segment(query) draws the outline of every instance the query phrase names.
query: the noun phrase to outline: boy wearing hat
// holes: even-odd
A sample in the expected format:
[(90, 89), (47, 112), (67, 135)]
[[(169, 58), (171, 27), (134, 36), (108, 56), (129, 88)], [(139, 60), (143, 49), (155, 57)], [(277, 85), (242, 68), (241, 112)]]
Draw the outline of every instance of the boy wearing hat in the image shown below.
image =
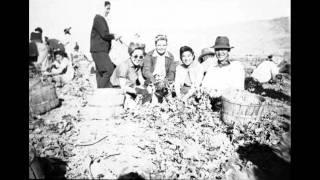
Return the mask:
[(230, 46), (228, 37), (224, 36), (219, 36), (216, 38), (215, 45), (211, 47), (214, 48), (217, 59), (217, 65), (208, 69), (206, 75), (203, 80), (202, 85), (205, 89), (207, 89), (211, 92), (211, 96), (216, 97), (220, 97), (226, 89), (238, 89), (243, 90), (244, 88), (245, 72), (242, 64), (238, 61), (230, 61), (229, 52), (233, 47)]

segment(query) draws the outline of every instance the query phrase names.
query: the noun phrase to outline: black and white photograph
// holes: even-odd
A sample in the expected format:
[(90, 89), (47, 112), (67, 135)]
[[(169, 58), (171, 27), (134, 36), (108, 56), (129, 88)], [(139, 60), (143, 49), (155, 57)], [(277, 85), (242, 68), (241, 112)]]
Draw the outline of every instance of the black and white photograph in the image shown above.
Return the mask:
[(291, 180), (291, 4), (291, 0), (33, 0), (29, 0), (29, 34), (28, 38), (29, 50), (29, 179), (106, 179), (129, 180), (183, 179), (252, 180)]

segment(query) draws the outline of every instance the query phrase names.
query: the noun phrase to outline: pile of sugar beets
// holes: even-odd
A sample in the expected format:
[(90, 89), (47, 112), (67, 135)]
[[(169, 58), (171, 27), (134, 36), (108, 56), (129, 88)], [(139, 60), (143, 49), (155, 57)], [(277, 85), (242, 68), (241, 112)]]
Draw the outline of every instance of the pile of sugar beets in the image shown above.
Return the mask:
[[(157, 132), (160, 144), (158, 145), (151, 142), (149, 146), (143, 147), (145, 153), (154, 155), (154, 163), (158, 166), (152, 173), (154, 178), (173, 179), (239, 179), (241, 176), (243, 179), (268, 178), (277, 178), (284, 179), (289, 178), (290, 149), (291, 145), (290, 140), (290, 114), (287, 106), (283, 104), (282, 109), (269, 107), (263, 114), (261, 121), (255, 122), (249, 121), (245, 124), (236, 123), (231, 125), (226, 124), (221, 120), (219, 111), (212, 111), (209, 95), (205, 92), (200, 92), (189, 99), (187, 103), (171, 98), (159, 105), (151, 108), (147, 105), (138, 107), (130, 110), (121, 116), (124, 118), (130, 119), (134, 118), (147, 123), (149, 127), (153, 129)], [(270, 105), (274, 103), (277, 107), (281, 107), (281, 102), (268, 99)]]
[[(264, 111), (260, 121), (256, 122), (249, 121), (245, 124), (225, 124), (220, 117), (220, 110), (213, 111), (211, 102), (207, 92), (196, 92), (186, 103), (170, 96), (161, 104), (155, 105), (146, 104), (127, 110), (117, 117), (126, 121), (143, 122), (149, 128), (156, 132), (159, 141), (150, 141), (147, 146), (138, 147), (151, 157), (155, 168), (148, 174), (143, 174), (146, 178), (159, 179), (227, 179), (290, 179), (289, 174), (291, 139), (290, 107), (287, 103), (267, 97), (270, 104), (274, 103), (276, 107), (282, 104), (282, 108), (272, 108), (272, 106)], [(61, 116), (61, 121), (47, 122), (43, 119), (34, 117), (29, 120), (29, 141), (35, 148), (39, 157), (53, 157), (58, 158), (70, 164), (68, 171), (72, 171), (71, 157), (76, 156), (73, 151), (78, 134), (76, 124), (82, 121), (81, 117), (74, 114)], [(89, 80), (79, 76), (68, 86), (64, 87), (59, 91), (75, 98), (83, 98), (90, 89), (89, 87), (77, 87), (89, 84), (83, 82)], [(87, 173), (81, 172), (74, 174), (66, 172), (66, 178), (91, 178)], [(101, 156), (98, 154), (87, 154), (87, 156)]]

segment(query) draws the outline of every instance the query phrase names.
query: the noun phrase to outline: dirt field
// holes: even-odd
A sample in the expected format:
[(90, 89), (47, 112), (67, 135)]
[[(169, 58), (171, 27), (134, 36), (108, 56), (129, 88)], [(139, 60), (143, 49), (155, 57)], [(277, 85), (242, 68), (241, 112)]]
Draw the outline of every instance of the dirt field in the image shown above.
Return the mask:
[[(78, 74), (73, 82), (57, 90), (57, 94), (61, 102), (60, 106), (40, 116), (35, 116), (29, 120), (29, 141), (35, 148), (39, 156), (44, 160), (53, 162), (46, 169), (47, 176), (73, 178), (79, 179), (90, 178), (115, 179), (121, 174), (132, 172), (137, 172), (148, 179), (258, 179), (289, 179), (289, 174), (291, 139), (290, 133), (291, 121), (290, 99), (284, 100), (266, 97), (271, 106), (265, 110), (260, 121), (250, 121), (245, 126), (240, 124), (228, 125), (221, 120), (219, 111), (213, 111), (207, 94), (203, 93), (197, 99), (193, 98), (186, 104), (170, 97), (162, 104), (155, 105), (147, 104), (128, 110), (111, 111), (111, 109), (104, 109), (102, 117), (95, 113), (90, 113), (90, 98), (95, 92), (95, 75), (91, 74), (84, 75)], [(288, 76), (265, 88), (280, 92), (284, 95), (290, 96), (290, 77)]]

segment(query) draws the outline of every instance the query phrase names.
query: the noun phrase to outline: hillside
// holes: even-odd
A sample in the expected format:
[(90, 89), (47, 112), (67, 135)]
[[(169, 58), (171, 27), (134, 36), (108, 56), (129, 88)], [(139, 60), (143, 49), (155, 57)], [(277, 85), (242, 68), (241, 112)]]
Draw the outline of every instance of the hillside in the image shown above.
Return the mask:
[(290, 51), (290, 40), (289, 21), (288, 17), (275, 18), (277, 19), (252, 21), (218, 27), (214, 29), (206, 30), (202, 32), (211, 36), (211, 34), (215, 37), (219, 35), (225, 35), (229, 37), (231, 45), (235, 47), (233, 50), (233, 55), (238, 56), (244, 56), (249, 54), (254, 55), (265, 55), (274, 52), (281, 52)]
[[(290, 55), (290, 46), (291, 48), (290, 39), (289, 18), (287, 17), (274, 18), (276, 19), (251, 21), (228, 25), (213, 27), (206, 27), (210, 25), (205, 24), (201, 27), (193, 27), (178, 29), (169, 29), (165, 32), (168, 36), (169, 40), (168, 50), (174, 54), (176, 60), (179, 60), (179, 48), (184, 45), (188, 45), (193, 48), (197, 56), (199, 56), (202, 48), (214, 45), (215, 37), (224, 35), (229, 37), (231, 46), (235, 47), (232, 51), (232, 56), (237, 57), (246, 57), (250, 55), (254, 56), (265, 57), (269, 54), (275, 52), (283, 53), (288, 51)], [(127, 52), (127, 48), (116, 41), (113, 45), (113, 49), (110, 55), (113, 60), (116, 64), (128, 57)], [(146, 44), (147, 51), (154, 48), (153, 40), (155, 31), (142, 30), (140, 29), (137, 33), (141, 36), (140, 40)], [(125, 33), (122, 35), (127, 43), (133, 39)]]

